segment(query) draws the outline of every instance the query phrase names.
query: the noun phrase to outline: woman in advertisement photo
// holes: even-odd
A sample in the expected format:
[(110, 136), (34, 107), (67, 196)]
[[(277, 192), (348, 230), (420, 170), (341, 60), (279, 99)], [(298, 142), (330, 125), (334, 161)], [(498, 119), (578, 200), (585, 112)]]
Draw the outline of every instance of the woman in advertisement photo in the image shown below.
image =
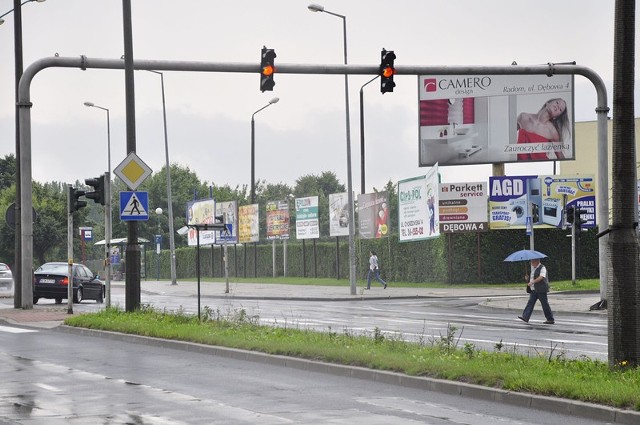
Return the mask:
[(518, 161), (546, 160), (560, 159), (564, 159), (565, 157), (562, 147), (564, 141), (568, 140), (571, 132), (570, 127), (570, 121), (568, 117), (566, 101), (560, 98), (552, 98), (547, 101), (537, 113), (529, 113), (523, 112), (518, 115), (517, 121), (518, 127), (517, 144), (541, 144), (539, 149), (532, 145), (531, 151), (518, 153), (517, 156)]

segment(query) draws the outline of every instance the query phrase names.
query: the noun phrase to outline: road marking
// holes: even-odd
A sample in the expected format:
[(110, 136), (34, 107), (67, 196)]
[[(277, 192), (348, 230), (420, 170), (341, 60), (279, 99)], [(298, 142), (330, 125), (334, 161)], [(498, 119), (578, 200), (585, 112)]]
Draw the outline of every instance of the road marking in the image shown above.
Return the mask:
[(18, 334), (19, 333), (24, 333), (37, 332), (37, 330), (24, 329), (20, 328), (3, 326), (0, 326), (0, 330), (1, 332), (14, 333)]
[(62, 389), (52, 386), (42, 383), (36, 383), (35, 386), (40, 387), (40, 388), (54, 392), (60, 392), (61, 390)]

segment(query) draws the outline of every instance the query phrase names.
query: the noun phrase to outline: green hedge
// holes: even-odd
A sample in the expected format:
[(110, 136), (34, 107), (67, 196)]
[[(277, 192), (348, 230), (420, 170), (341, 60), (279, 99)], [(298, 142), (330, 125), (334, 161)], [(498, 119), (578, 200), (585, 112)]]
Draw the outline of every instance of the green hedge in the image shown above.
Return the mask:
[[(529, 238), (523, 230), (505, 230), (482, 233), (442, 234), (439, 238), (401, 244), (393, 234), (390, 238), (364, 240), (356, 239), (356, 271), (358, 279), (365, 279), (368, 266), (368, 253), (372, 248), (379, 256), (383, 278), (391, 281), (464, 283), (503, 283), (521, 281), (527, 266), (525, 262), (507, 263), (502, 260), (513, 251), (529, 248)], [(322, 277), (348, 279), (348, 239), (342, 236), (337, 244), (335, 239), (327, 241), (305, 241), (292, 240), (287, 242), (287, 276)], [(535, 231), (535, 249), (549, 255), (544, 261), (549, 271), (550, 280), (571, 280), (571, 238), (567, 237), (568, 230), (545, 229)], [(265, 241), (256, 245), (256, 262), (254, 275), (254, 245), (228, 245), (229, 277), (272, 277), (272, 242)], [(580, 234), (576, 258), (577, 258), (577, 278), (598, 278), (599, 272), (597, 231), (593, 229)], [(201, 277), (224, 277), (223, 250), (221, 246), (205, 246), (200, 248)], [(197, 251), (194, 247), (176, 249), (177, 279), (195, 279)], [(160, 255), (160, 279), (170, 279), (169, 250), (163, 250)], [(284, 276), (283, 253), (283, 241), (276, 241), (276, 276)], [(148, 252), (145, 258), (147, 277), (151, 279), (156, 277), (156, 252)]]

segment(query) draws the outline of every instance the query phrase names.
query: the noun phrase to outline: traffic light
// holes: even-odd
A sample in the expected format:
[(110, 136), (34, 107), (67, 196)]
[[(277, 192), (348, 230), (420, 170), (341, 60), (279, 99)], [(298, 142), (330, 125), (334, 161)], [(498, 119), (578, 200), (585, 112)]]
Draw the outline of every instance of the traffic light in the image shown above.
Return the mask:
[(576, 208), (574, 211), (575, 211), (575, 213), (574, 226), (578, 229), (582, 228), (582, 225), (586, 223), (588, 221), (582, 218), (582, 214), (584, 214), (588, 212), (585, 210)]
[(85, 195), (85, 191), (76, 189), (69, 185), (68, 188), (68, 207), (69, 215), (81, 208), (86, 207), (87, 203), (85, 200), (79, 200), (80, 197)]
[(213, 229), (218, 230), (226, 230), (226, 227), (224, 221), (224, 215), (216, 215), (215, 217), (214, 215), (214, 220)]
[(379, 74), (381, 78), (381, 93), (392, 92), (395, 86), (393, 79), (396, 72), (394, 65), (394, 61), (397, 57), (393, 51), (387, 51), (384, 49), (382, 49), (381, 54), (381, 60)]
[(267, 91), (272, 91), (275, 84), (274, 78), (274, 74), (275, 70), (274, 60), (277, 56), (274, 50), (263, 47), (261, 51), (261, 61), (260, 70), (261, 74), (260, 79), (260, 89), (262, 92)]
[(572, 206), (570, 206), (566, 208), (565, 213), (565, 223), (571, 225), (573, 225), (575, 217), (575, 208)]
[(94, 192), (89, 192), (85, 194), (86, 198), (91, 199), (96, 203), (103, 205), (105, 205), (105, 199), (106, 201), (105, 192), (105, 179), (106, 175), (102, 174), (100, 177), (88, 179), (85, 179), (85, 184), (94, 188)]

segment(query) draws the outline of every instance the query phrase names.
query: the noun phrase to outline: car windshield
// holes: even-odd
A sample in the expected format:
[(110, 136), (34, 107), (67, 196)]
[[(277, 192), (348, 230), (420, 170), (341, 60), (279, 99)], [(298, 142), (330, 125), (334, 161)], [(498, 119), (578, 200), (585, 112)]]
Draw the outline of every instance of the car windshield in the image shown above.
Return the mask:
[(45, 263), (37, 269), (35, 273), (43, 273), (64, 274), (68, 274), (68, 265), (63, 263)]
[(6, 264), (0, 263), (0, 271), (4, 271), (9, 270), (9, 268)]

